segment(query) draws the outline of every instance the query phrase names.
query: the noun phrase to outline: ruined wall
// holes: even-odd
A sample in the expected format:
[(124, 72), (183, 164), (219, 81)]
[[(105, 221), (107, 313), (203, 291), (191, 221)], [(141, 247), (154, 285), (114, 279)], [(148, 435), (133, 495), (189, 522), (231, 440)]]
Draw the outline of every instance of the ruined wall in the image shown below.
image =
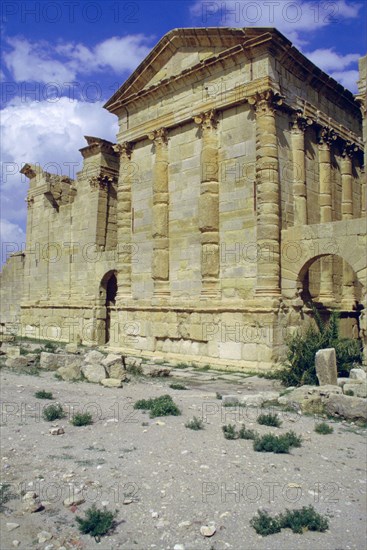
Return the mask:
[(1, 315), (0, 321), (4, 332), (8, 332), (17, 333), (20, 321), (20, 305), (22, 300), (23, 294), (24, 268), (24, 259), (25, 257), (23, 253), (17, 253), (10, 256), (3, 268), (0, 274), (0, 293)]

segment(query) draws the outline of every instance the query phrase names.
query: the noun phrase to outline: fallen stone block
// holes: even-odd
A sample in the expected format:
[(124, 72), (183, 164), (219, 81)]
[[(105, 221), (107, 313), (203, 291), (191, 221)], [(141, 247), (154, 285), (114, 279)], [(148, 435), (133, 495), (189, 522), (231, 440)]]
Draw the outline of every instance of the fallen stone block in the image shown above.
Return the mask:
[(367, 420), (367, 403), (366, 399), (341, 395), (332, 394), (324, 401), (326, 413), (336, 416), (339, 416), (346, 419), (355, 420), (360, 419)]
[(70, 353), (77, 354), (75, 353), (80, 353), (80, 351), (77, 344), (75, 343), (67, 343), (65, 347), (65, 352)]
[(320, 350), (316, 352), (315, 359), (316, 373), (320, 386), (325, 385), (337, 385), (337, 375), (336, 354), (334, 348), (326, 348)]
[(362, 381), (362, 382), (367, 380), (367, 375), (365, 371), (363, 369), (359, 368), (354, 368), (350, 370), (349, 376), (351, 380), (358, 380)]
[(83, 365), (81, 369), (84, 376), (89, 382), (96, 383), (100, 383), (102, 379), (108, 378), (107, 377), (106, 372), (104, 367), (100, 364), (85, 364), (87, 365)]
[(105, 378), (100, 381), (101, 384), (106, 387), (116, 388), (120, 388), (123, 387), (122, 382), (123, 381), (119, 379), (109, 378)]
[(170, 375), (172, 368), (154, 365), (145, 364), (147, 365), (142, 365), (142, 367), (143, 375), (153, 377), (166, 377), (170, 376)]
[(84, 362), (90, 364), (98, 364), (102, 362), (102, 361), (105, 357), (102, 353), (96, 350), (92, 350), (85, 355)]
[[(367, 396), (367, 384), (366, 382), (364, 383), (359, 380), (356, 380), (350, 379), (350, 382), (344, 385), (343, 388), (343, 393), (346, 395), (351, 395), (357, 397), (366, 398)], [(353, 383), (357, 381), (361, 383)]]

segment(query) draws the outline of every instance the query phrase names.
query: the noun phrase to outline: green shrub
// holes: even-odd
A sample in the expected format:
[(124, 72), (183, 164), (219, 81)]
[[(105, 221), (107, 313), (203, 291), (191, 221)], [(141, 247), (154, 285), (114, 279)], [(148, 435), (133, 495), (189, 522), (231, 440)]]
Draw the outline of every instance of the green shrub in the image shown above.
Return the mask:
[(322, 434), (324, 435), (333, 433), (333, 427), (329, 426), (327, 423), (323, 422), (320, 423), (315, 425), (314, 431), (317, 433)]
[(286, 510), (286, 512), (281, 518), (281, 528), (290, 528), (295, 533), (301, 534), (306, 531), (314, 531), (323, 532), (328, 529), (328, 522), (327, 518), (323, 517), (313, 509), (312, 505), (301, 509), (291, 510)]
[(234, 425), (230, 424), (222, 426), (222, 430), (225, 438), (231, 440), (237, 439), (238, 438), (238, 434), (236, 430)]
[(177, 406), (173, 401), (170, 395), (164, 395), (157, 398), (145, 400), (146, 399), (139, 400), (134, 404), (134, 408), (137, 409), (150, 410), (150, 417), (152, 418), (160, 416), (166, 416), (170, 415), (177, 416), (181, 414), (181, 412)]
[(172, 383), (168, 386), (171, 388), (177, 390), (187, 390), (188, 388), (184, 385), (180, 383)]
[(280, 427), (282, 423), (277, 414), (269, 413), (268, 414), (262, 413), (264, 414), (260, 414), (257, 418), (257, 422), (262, 425), (264, 425), (276, 427)]
[(87, 412), (83, 413), (75, 413), (72, 418), (70, 422), (75, 426), (82, 426), (89, 425), (93, 423), (93, 419), (91, 414)]
[(258, 516), (253, 517), (250, 521), (250, 525), (255, 529), (256, 533), (262, 536), (266, 536), (277, 533), (281, 531), (281, 524), (278, 517), (273, 518), (266, 512), (258, 511)]
[(218, 392), (216, 392), (216, 399), (221, 400), (222, 400), (222, 394)]
[(303, 508), (290, 511), (288, 508), (284, 514), (279, 514), (273, 518), (266, 512), (258, 511), (258, 515), (251, 519), (250, 524), (260, 536), (267, 536), (279, 532), (284, 528), (290, 528), (295, 533), (301, 534), (308, 530), (311, 531), (325, 532), (328, 528), (328, 520), (315, 511), (313, 506), (303, 507)]
[(204, 425), (202, 420), (197, 418), (195, 415), (192, 420), (188, 421), (185, 425), (185, 427), (196, 431), (204, 429)]
[(292, 431), (283, 434), (278, 436), (271, 434), (265, 434), (265, 435), (256, 437), (254, 441), (254, 450), (260, 452), (288, 453), (291, 447), (300, 447), (302, 439), (298, 436)]
[(109, 532), (113, 526), (115, 514), (111, 512), (104, 510), (98, 510), (94, 504), (92, 507), (86, 510), (86, 517), (82, 518), (76, 515), (76, 520), (79, 525), (79, 530), (84, 534), (89, 534), (94, 537), (97, 542), (100, 542), (101, 537)]
[(10, 484), (6, 483), (0, 483), (0, 511), (3, 511), (5, 508), (5, 504), (11, 499), (15, 497), (15, 495), (11, 493), (11, 488)]
[(46, 399), (50, 400), (54, 399), (53, 396), (52, 392), (48, 392), (44, 390), (40, 390), (40, 391), (35, 392), (35, 397), (39, 399)]
[(141, 365), (131, 365), (126, 367), (126, 371), (130, 374), (136, 376), (142, 376), (143, 374), (143, 369)]
[(60, 404), (51, 404), (44, 408), (43, 411), (42, 415), (45, 420), (49, 421), (53, 421), (65, 417), (65, 414)]
[(46, 351), (50, 353), (52, 353), (56, 352), (57, 346), (58, 345), (52, 342), (46, 342), (43, 346)]
[(260, 452), (286, 453), (288, 453), (290, 448), (290, 444), (284, 437), (280, 436), (276, 436), (272, 434), (267, 434), (255, 438), (253, 446), (254, 450)]
[(254, 440), (257, 436), (257, 435), (255, 431), (250, 429), (246, 429), (245, 425), (242, 425), (242, 426), (238, 432), (238, 438), (241, 439), (250, 440)]
[(349, 396), (354, 396), (354, 391), (349, 389), (350, 390), (346, 390), (344, 393), (344, 395)]
[(338, 372), (338, 376), (347, 376), (354, 364), (362, 362), (362, 351), (361, 342), (355, 339), (341, 338), (339, 327), (339, 316), (337, 312), (332, 312), (327, 323), (322, 320), (316, 307), (312, 306), (315, 324), (311, 323), (301, 332), (291, 335), (286, 341), (288, 347), (286, 361), (283, 368), (279, 372), (279, 377), (284, 385), (289, 386), (298, 386), (306, 384), (318, 385), (318, 381), (315, 368), (315, 354), (320, 349), (335, 347)]
[(290, 446), (290, 447), (294, 447), (297, 448), (301, 447), (302, 442), (302, 438), (301, 436), (297, 436), (295, 432), (291, 430), (292, 431), (287, 432), (281, 436), (279, 437), (283, 437), (289, 442)]

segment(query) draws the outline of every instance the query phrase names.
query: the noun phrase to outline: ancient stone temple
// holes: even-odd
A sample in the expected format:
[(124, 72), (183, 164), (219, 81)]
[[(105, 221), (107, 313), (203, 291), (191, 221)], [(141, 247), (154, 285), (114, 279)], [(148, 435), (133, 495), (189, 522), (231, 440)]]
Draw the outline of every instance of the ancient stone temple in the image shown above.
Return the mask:
[(75, 180), (45, 172), (29, 163), (21, 170), (29, 179), (26, 251), (10, 257), (2, 273), (3, 323), (26, 336), (98, 344), (143, 356), (155, 354), (174, 360), (241, 368), (266, 369), (279, 360), (287, 333), (300, 326), (309, 315), (312, 302), (326, 315), (333, 308), (340, 310), (343, 334), (366, 339), (366, 181), (363, 165), (362, 121), (365, 116), (365, 59), (362, 63), (359, 99), (306, 59), (282, 34), (271, 28), (195, 28), (173, 30), (163, 37), (132, 75), (106, 103), (105, 108), (118, 117), (119, 127), (116, 143), (87, 135), (87, 144), (80, 151), (85, 163)]

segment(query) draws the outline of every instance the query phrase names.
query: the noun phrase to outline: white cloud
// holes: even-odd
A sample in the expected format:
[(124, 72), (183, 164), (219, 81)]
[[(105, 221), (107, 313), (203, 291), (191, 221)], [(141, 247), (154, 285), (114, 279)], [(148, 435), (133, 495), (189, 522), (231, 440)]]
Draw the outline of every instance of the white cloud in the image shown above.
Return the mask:
[(343, 86), (355, 94), (358, 92), (358, 88), (357, 83), (359, 79), (359, 74), (358, 70), (347, 70), (349, 71), (333, 72), (329, 75)]
[(17, 224), (11, 222), (6, 219), (1, 219), (0, 222), (1, 251), (1, 263), (5, 262), (8, 256), (14, 252), (18, 252), (25, 249), (26, 235), (22, 228)]
[(65, 83), (73, 81), (80, 74), (88, 74), (107, 69), (111, 69), (116, 73), (134, 70), (136, 67), (149, 52), (151, 48), (146, 44), (152, 39), (141, 34), (123, 36), (121, 37), (112, 37), (90, 48), (80, 43), (52, 43), (44, 41), (31, 42), (24, 38), (17, 37), (9, 38), (6, 41), (11, 50), (4, 53), (3, 57), (7, 68), (16, 82), (29, 81), (34, 81), (46, 83), (53, 82), (61, 82)]
[(70, 100), (64, 97), (55, 102), (24, 102), (18, 98), (14, 100), (1, 111), (1, 134), (3, 147), (2, 160), (2, 194), (1, 198), (2, 216), (8, 237), (10, 229), (15, 232), (17, 227), (25, 227), (26, 215), (26, 206), (24, 201), (28, 186), (28, 181), (19, 171), (26, 162), (40, 165), (45, 170), (54, 173), (61, 173), (73, 177), (82, 166), (82, 158), (79, 149), (87, 144), (83, 135), (92, 135), (114, 141), (118, 129), (116, 118), (102, 108), (102, 102), (90, 103)]
[(348, 3), (344, 0), (335, 0), (331, 2), (315, 2), (311, 0), (257, 0), (253, 2), (240, 2), (236, 0), (229, 0), (225, 2), (200, 0), (196, 0), (189, 10), (195, 21), (209, 27), (217, 25), (236, 27), (258, 26), (269, 27), (275, 27), (298, 47), (307, 43), (307, 33), (339, 22), (343, 19), (353, 19), (357, 17), (362, 6), (359, 2)]
[(12, 51), (4, 53), (4, 59), (6, 66), (16, 82), (25, 81), (54, 82), (69, 82), (75, 78), (75, 71), (70, 67), (55, 59), (50, 58), (48, 44), (43, 42), (35, 43), (31, 43), (25, 39), (19, 38), (8, 38), (7, 43), (12, 47)]
[(304, 55), (309, 59), (316, 65), (323, 70), (329, 72), (337, 69), (342, 70), (357, 62), (360, 56), (359, 54), (353, 54), (341, 55), (335, 52), (333, 48), (328, 49), (318, 49), (312, 52), (305, 52)]
[(360, 56), (359, 54), (353, 54), (342, 55), (335, 52), (333, 48), (328, 49), (318, 49), (312, 52), (305, 52), (304, 55), (320, 68), (345, 87), (354, 93), (358, 92), (357, 83), (359, 77), (358, 70), (349, 66), (357, 66), (358, 60)]

